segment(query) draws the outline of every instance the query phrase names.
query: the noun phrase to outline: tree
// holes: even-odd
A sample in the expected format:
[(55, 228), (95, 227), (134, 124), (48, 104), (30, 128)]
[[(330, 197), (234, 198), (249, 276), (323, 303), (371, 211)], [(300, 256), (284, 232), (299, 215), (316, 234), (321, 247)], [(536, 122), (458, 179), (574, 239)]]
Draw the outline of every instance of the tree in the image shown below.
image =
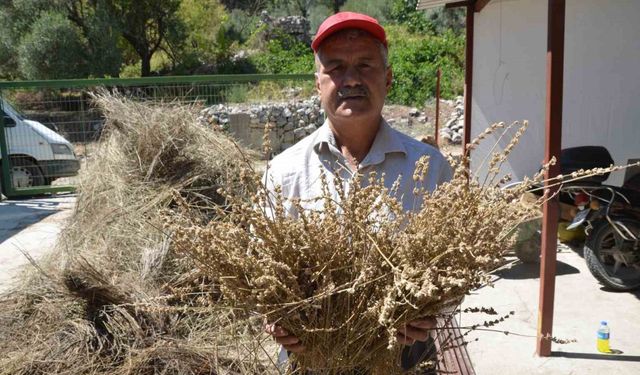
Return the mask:
[[(117, 76), (121, 62), (121, 54), (117, 46), (118, 34), (104, 12), (96, 11), (88, 5), (96, 1), (84, 0), (15, 0), (0, 3), (0, 75), (8, 79), (23, 78), (74, 78), (90, 76)], [(77, 48), (71, 52), (67, 48)], [(75, 67), (73, 72), (69, 67)]]
[(117, 76), (122, 62), (122, 52), (118, 46), (119, 30), (115, 21), (112, 16), (101, 3), (101, 0), (57, 0), (62, 2), (64, 12), (70, 21), (79, 27), (87, 41), (85, 49), (85, 52), (90, 62), (88, 71), (88, 75), (100, 77), (106, 75), (113, 76)]
[(18, 49), (19, 65), (22, 74), (29, 79), (43, 79), (72, 78), (86, 75), (86, 58), (83, 54), (84, 45), (81, 33), (73, 24), (60, 13), (49, 12), (44, 14), (34, 22), (28, 35), (23, 38)]
[(149, 76), (151, 72), (151, 58), (161, 47), (169, 31), (178, 21), (176, 14), (181, 0), (93, 0), (86, 3), (95, 7), (104, 6), (109, 15), (116, 23), (122, 36), (137, 53), (141, 61), (141, 76)]

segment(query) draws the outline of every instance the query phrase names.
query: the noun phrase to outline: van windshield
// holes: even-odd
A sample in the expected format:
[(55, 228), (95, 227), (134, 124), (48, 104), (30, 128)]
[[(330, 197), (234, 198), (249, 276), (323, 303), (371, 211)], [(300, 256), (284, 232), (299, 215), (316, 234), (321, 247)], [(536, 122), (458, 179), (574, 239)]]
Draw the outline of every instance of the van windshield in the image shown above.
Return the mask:
[(6, 116), (11, 117), (7, 112), (11, 113), (21, 121), (25, 120), (24, 116), (7, 102), (7, 101), (3, 100), (2, 103), (3, 111), (2, 109), (3, 116)]

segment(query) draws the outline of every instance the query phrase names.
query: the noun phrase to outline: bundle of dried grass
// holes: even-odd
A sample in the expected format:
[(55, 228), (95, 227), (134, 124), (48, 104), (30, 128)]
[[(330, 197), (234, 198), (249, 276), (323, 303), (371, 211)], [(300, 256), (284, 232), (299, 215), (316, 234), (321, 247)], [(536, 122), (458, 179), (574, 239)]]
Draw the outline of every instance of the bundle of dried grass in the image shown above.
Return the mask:
[(226, 204), (225, 199), (215, 192), (223, 185), (238, 197), (247, 196), (254, 189), (240, 180), (237, 160), (248, 157), (230, 139), (197, 124), (197, 108), (167, 104), (137, 103), (102, 91), (94, 100), (108, 119), (102, 141), (82, 171), (75, 214), (63, 231), (56, 250), (41, 265), (40, 271), (24, 274), (16, 289), (0, 297), (0, 374), (147, 374), (162, 373), (185, 374), (258, 373), (269, 360), (262, 351), (251, 346), (257, 344), (255, 338), (238, 333), (251, 328), (239, 323), (235, 311), (216, 303), (217, 291), (205, 276), (192, 270), (192, 260), (170, 251), (166, 234), (162, 230), (161, 211), (173, 206), (175, 195), (188, 204), (188, 216), (194, 220), (210, 220), (215, 213), (211, 208)]
[[(241, 307), (255, 310), (299, 337), (307, 350), (291, 356), (297, 371), (311, 370), (329, 374), (350, 373), (392, 374), (400, 372), (399, 359), (402, 348), (396, 341), (397, 328), (417, 318), (446, 314), (471, 290), (488, 281), (488, 272), (500, 265), (505, 251), (510, 248), (517, 225), (532, 212), (519, 204), (519, 198), (541, 175), (511, 191), (500, 189), (496, 180), (499, 167), (525, 130), (526, 123), (515, 135), (511, 146), (504, 151), (495, 153), (489, 163), (491, 174), (484, 184), (470, 178), (467, 157), (451, 162), (455, 172), (452, 180), (429, 194), (420, 188), (428, 167), (428, 159), (421, 160), (416, 167), (414, 179), (422, 206), (414, 213), (404, 211), (392, 192), (385, 188), (381, 176), (369, 175), (347, 181), (323, 179), (322, 212), (307, 209), (305, 202), (285, 200), (278, 190), (269, 191), (264, 186), (254, 194), (252, 204), (237, 202), (227, 220), (211, 222), (204, 226), (186, 220), (172, 221), (175, 247), (190, 254), (198, 260), (202, 271), (219, 281), (224, 297)], [(285, 204), (291, 204), (300, 215), (296, 220), (286, 214)], [(339, 200), (331, 198), (330, 186), (338, 192)], [(502, 125), (494, 125), (488, 132), (496, 131)]]

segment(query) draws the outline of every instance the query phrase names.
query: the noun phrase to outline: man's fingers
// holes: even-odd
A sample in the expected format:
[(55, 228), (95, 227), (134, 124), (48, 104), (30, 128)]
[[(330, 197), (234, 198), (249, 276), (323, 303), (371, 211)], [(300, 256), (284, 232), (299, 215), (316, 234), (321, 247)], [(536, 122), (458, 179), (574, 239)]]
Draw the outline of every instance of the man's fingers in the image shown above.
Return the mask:
[(411, 345), (415, 343), (415, 340), (408, 337), (401, 333), (397, 333), (396, 336), (398, 343), (405, 345)]
[(289, 332), (283, 328), (276, 324), (266, 324), (265, 327), (265, 332), (275, 337), (279, 337), (288, 336)]
[(295, 353), (300, 353), (304, 351), (305, 349), (305, 347), (301, 344), (303, 343), (298, 342), (297, 344), (283, 345), (283, 346), (287, 351)]
[(292, 335), (285, 329), (276, 324), (265, 324), (264, 327), (265, 332), (273, 336), (276, 342), (281, 345), (287, 350), (291, 352), (298, 353), (302, 352), (304, 350), (304, 346), (301, 343), (298, 337)]
[(437, 322), (435, 318), (424, 318), (426, 319), (421, 319), (412, 321), (408, 323), (408, 325), (416, 328), (423, 329), (431, 329), (436, 328), (437, 324)]
[(291, 345), (299, 343), (300, 341), (296, 336), (290, 335), (286, 335), (288, 336), (275, 337), (275, 341), (280, 344), (284, 346), (287, 345)]
[(429, 336), (429, 329), (421, 328), (417, 328), (410, 325), (406, 325), (406, 326), (398, 330), (400, 334), (405, 336), (410, 339), (417, 341), (426, 341)]

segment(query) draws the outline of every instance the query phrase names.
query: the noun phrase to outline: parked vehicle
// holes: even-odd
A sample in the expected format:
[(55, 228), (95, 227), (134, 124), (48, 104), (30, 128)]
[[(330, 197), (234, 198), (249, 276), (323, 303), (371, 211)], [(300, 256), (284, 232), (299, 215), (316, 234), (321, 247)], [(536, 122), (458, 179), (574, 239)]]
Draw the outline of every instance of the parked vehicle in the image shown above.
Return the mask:
[(81, 165), (74, 152), (73, 145), (62, 136), (38, 122), (27, 119), (22, 115), (6, 101), (2, 98), (2, 114), (4, 121), (6, 140), (10, 162), (12, 180), (14, 188), (22, 188), (49, 185), (57, 178), (73, 176), (77, 174)]
[[(567, 230), (583, 230), (586, 236), (583, 254), (589, 270), (600, 283), (613, 290), (626, 291), (640, 288), (640, 190), (638, 182), (640, 175), (630, 179), (620, 187), (602, 184), (608, 177), (608, 173), (561, 185), (559, 197), (561, 204), (571, 208), (572, 223), (567, 226)], [(599, 146), (584, 146), (563, 150), (560, 160), (563, 176), (582, 169), (605, 168), (613, 164), (611, 156), (606, 148)], [(516, 248), (516, 254), (522, 261), (529, 262), (539, 259), (539, 226), (529, 223), (529, 237), (526, 242), (521, 241)]]

